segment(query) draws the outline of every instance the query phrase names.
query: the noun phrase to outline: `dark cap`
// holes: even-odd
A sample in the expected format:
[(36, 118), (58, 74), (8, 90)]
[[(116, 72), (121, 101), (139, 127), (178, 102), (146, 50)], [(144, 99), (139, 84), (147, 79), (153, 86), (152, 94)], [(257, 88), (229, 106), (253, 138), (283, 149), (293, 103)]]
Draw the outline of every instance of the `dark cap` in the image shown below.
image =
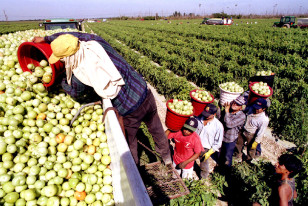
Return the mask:
[(208, 104), (202, 112), (201, 114), (205, 117), (207, 118), (208, 117), (216, 113), (217, 111), (217, 107), (213, 104)]
[(192, 117), (191, 117), (187, 120), (186, 121), (183, 127), (186, 129), (187, 129), (193, 132), (196, 131), (197, 127), (198, 127), (198, 123), (196, 119)]
[(262, 109), (267, 108), (267, 101), (265, 99), (261, 98), (260, 98), (256, 100), (253, 105), (253, 108), (259, 110), (257, 109)]

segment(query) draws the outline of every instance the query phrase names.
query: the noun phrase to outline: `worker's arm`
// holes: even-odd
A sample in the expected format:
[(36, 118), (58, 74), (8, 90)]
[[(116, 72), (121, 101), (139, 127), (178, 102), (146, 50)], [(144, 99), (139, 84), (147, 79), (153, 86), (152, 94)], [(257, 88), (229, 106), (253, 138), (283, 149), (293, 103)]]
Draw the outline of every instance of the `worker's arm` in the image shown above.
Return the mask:
[(188, 159), (182, 162), (177, 165), (177, 168), (182, 169), (184, 169), (187, 165), (188, 164), (193, 161), (194, 161), (199, 157), (201, 153), (196, 153), (193, 155)]
[(44, 43), (45, 41), (44, 42), (44, 37), (39, 37), (37, 36), (33, 38), (32, 41), (32, 42), (37, 43)]
[(166, 137), (168, 138), (168, 137), (171, 132), (168, 128), (165, 132)]
[(286, 184), (282, 184), (278, 189), (279, 197), (279, 205), (282, 206), (288, 206), (288, 200), (291, 198), (287, 198), (291, 195), (292, 192), (290, 187)]

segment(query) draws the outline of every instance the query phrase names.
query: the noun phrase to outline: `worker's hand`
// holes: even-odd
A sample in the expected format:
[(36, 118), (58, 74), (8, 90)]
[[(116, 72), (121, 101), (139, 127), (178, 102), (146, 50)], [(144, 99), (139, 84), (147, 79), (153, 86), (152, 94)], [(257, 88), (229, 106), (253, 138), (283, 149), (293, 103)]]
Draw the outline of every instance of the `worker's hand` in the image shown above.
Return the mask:
[(224, 106), (225, 108), (225, 112), (228, 113), (229, 113), (230, 107), (231, 106), (229, 102), (226, 102)]
[(175, 167), (178, 169), (183, 169), (188, 165), (186, 163), (182, 162), (180, 163)]
[(256, 149), (256, 148), (258, 144), (257, 142), (253, 142), (252, 147), (251, 145), (251, 149), (254, 149), (252, 150)]
[(206, 161), (214, 152), (215, 151), (211, 148), (210, 150), (203, 155), (204, 159), (203, 161)]
[(33, 38), (32, 41), (32, 42), (37, 43), (43, 43), (44, 41), (44, 37), (39, 37), (37, 36)]

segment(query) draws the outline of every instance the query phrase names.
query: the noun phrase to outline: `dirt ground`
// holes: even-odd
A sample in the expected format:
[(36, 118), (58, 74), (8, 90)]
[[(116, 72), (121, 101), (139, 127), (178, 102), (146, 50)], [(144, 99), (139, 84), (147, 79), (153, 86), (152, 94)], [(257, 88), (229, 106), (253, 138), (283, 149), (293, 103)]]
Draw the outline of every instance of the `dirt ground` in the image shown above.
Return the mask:
[[(269, 161), (273, 164), (277, 163), (277, 158), (284, 152), (289, 148), (296, 147), (293, 143), (288, 142), (280, 140), (273, 135), (272, 132), (271, 128), (267, 128), (265, 134), (261, 143), (262, 152), (261, 156), (256, 160), (263, 159)], [(165, 119), (167, 110), (165, 97), (161, 95), (156, 92), (155, 88), (148, 84), (148, 86), (151, 90), (156, 100), (156, 104), (158, 109), (159, 116), (161, 120), (161, 121), (165, 131), (167, 128), (165, 124)], [(214, 160), (210, 159), (210, 163), (211, 173), (216, 165), (216, 163)], [(229, 204), (226, 202), (218, 200), (216, 206), (226, 206)], [(197, 175), (195, 175), (195, 178), (198, 179)]]

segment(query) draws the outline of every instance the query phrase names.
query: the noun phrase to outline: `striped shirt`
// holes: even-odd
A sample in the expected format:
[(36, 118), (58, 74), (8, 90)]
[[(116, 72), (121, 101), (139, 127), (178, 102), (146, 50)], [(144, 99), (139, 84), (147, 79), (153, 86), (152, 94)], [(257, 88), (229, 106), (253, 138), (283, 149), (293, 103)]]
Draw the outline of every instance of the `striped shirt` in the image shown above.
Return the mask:
[(246, 116), (244, 112), (243, 111), (239, 111), (235, 113), (225, 113), (224, 122), (224, 127), (225, 131), (224, 133), (224, 137), (223, 141), (228, 143), (233, 142), (238, 138), (239, 131), (241, 130), (245, 122), (246, 118)]
[(92, 34), (76, 32), (63, 32), (59, 33), (44, 37), (45, 42), (50, 43), (59, 36), (63, 34), (70, 34), (75, 36), (81, 41), (89, 41), (94, 40), (98, 42), (105, 50), (116, 67), (120, 73), (125, 83), (122, 87), (116, 98), (112, 99), (113, 106), (117, 109), (120, 115), (124, 116), (129, 114), (136, 110), (142, 103), (145, 99), (147, 94), (147, 85), (145, 81), (142, 76), (138, 73), (126, 62), (124, 58), (115, 51), (108, 42), (96, 35)]

